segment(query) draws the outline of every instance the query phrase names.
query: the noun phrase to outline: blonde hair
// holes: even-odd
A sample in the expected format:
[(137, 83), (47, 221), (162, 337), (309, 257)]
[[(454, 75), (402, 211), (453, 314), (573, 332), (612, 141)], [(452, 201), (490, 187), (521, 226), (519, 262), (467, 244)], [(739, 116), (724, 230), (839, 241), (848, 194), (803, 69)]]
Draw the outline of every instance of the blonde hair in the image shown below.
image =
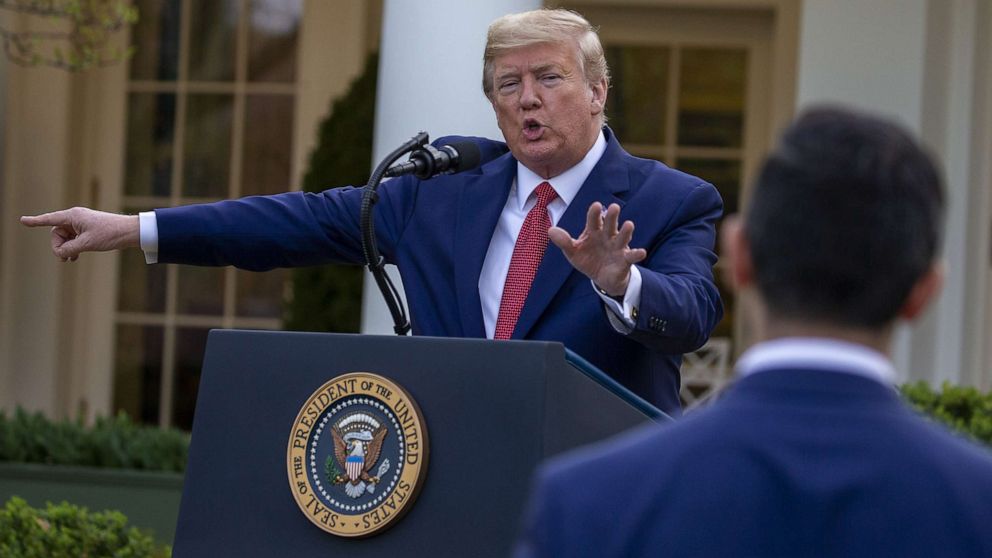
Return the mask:
[(501, 16), (489, 26), (483, 60), (483, 76), (482, 81), (483, 91), (487, 98), (492, 99), (493, 87), (494, 59), (509, 50), (541, 43), (555, 43), (570, 42), (577, 47), (579, 65), (588, 84), (595, 84), (604, 79), (609, 85), (609, 72), (602, 45), (595, 28), (583, 17), (574, 11), (562, 9), (539, 9), (531, 11)]

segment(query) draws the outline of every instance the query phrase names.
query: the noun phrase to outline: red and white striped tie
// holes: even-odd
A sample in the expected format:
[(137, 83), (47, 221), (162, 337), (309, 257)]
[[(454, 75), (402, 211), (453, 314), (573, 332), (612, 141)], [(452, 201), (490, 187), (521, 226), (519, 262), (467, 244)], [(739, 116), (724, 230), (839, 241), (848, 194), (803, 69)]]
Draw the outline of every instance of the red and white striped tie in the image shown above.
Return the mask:
[(498, 316), (494, 335), (494, 339), (510, 339), (548, 243), (548, 230), (552, 225), (547, 209), (548, 204), (557, 197), (557, 193), (548, 182), (543, 182), (536, 187), (537, 203), (528, 213), (519, 232), (514, 248), (502, 294)]

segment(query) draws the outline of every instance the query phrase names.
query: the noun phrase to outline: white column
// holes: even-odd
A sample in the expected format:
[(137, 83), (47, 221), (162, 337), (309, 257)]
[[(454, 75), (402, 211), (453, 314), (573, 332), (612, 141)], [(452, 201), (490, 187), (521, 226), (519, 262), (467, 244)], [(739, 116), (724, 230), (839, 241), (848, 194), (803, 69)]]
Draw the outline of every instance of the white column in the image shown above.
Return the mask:
[(922, 139), (941, 161), (946, 180), (948, 199), (946, 233), (943, 253), (948, 273), (943, 294), (917, 325), (899, 327), (893, 349), (894, 361), (905, 379), (974, 383), (981, 375), (967, 368), (982, 359), (968, 357), (981, 351), (980, 331), (967, 327), (982, 311), (984, 281), (971, 281), (976, 262), (987, 262), (988, 243), (975, 238), (974, 231), (987, 230), (987, 185), (974, 180), (977, 107), (975, 93), (980, 91), (976, 78), (980, 49), (976, 0), (804, 0), (802, 18), (797, 104), (799, 109), (817, 102), (839, 102), (896, 118)]
[[(384, 8), (376, 109), (375, 139), (373, 155), (374, 165), (396, 147), (421, 130), (427, 131), (433, 139), (448, 134), (471, 135), (501, 138), (491, 107), (481, 91), (482, 58), (488, 24), (501, 15), (538, 8), (542, 3), (537, 0), (497, 0), (486, 2), (463, 2), (452, 0), (427, 0), (416, 2), (401, 0), (385, 0)], [(366, 272), (363, 299), (362, 332), (392, 334), (392, 319), (371, 276)], [(391, 268), (391, 275), (398, 284), (398, 274)]]
[(15, 404), (53, 414), (59, 406), (61, 357), (66, 349), (63, 325), (67, 319), (62, 289), (64, 273), (71, 272), (51, 254), (47, 230), (31, 230), (19, 225), (19, 215), (39, 213), (63, 206), (70, 146), (69, 140), (70, 74), (61, 70), (45, 68), (27, 68), (11, 65), (5, 71), (7, 90), (4, 132), (7, 136), (5, 144), (3, 176), (0, 265), (0, 407), (9, 408)]

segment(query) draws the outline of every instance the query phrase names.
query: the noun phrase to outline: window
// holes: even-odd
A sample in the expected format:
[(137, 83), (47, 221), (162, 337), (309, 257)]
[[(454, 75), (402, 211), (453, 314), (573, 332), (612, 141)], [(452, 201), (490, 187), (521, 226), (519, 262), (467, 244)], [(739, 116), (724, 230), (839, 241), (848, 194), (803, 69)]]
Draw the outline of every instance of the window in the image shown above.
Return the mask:
[[(294, 110), (297, 96), (296, 72), (302, 0), (138, 0), (141, 18), (132, 30), (133, 55), (127, 85), (127, 121), (124, 154), (123, 212), (132, 213), (163, 207), (284, 191), (292, 182)], [(282, 270), (257, 274), (228, 268), (203, 268), (169, 265), (146, 266), (139, 251), (121, 253), (116, 316), (116, 349), (113, 385), (113, 406), (144, 422), (190, 429), (207, 333), (210, 328), (281, 329), (282, 287), (289, 276)]]

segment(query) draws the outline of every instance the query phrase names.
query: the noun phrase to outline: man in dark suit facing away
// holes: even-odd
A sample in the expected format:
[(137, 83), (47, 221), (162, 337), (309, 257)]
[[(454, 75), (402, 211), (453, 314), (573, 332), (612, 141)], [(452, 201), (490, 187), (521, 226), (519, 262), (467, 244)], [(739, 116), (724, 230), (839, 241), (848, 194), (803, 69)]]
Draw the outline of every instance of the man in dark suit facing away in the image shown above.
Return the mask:
[(648, 428), (556, 460), (540, 470), (517, 553), (518, 557), (757, 556), (992, 556), (992, 454), (910, 411), (893, 387), (895, 373), (887, 353), (896, 321), (916, 318), (939, 291), (942, 270), (937, 260), (944, 196), (933, 162), (905, 131), (890, 122), (838, 108), (818, 108), (804, 113), (786, 132), (760, 172), (749, 211), (741, 221), (729, 221), (722, 238), (735, 286), (756, 291), (761, 341), (740, 357), (736, 383), (714, 404), (674, 424)]
[[(502, 16), (489, 27), (482, 67), (482, 89), (492, 106), (505, 142), (475, 138), (485, 164), (465, 172), (424, 180), (406, 176), (382, 184), (375, 210), (376, 238), (383, 258), (399, 267), (411, 312), (414, 335), (559, 341), (662, 410), (678, 414), (681, 355), (703, 346), (723, 312), (713, 277), (715, 224), (723, 209), (718, 190), (701, 179), (626, 153), (604, 119), (610, 76), (599, 36), (587, 20), (569, 10), (547, 9)], [(251, 270), (330, 263), (363, 263), (359, 218), (363, 189), (341, 188), (313, 194), (297, 192), (157, 210), (136, 216), (118, 215), (77, 208), (21, 218), (24, 225), (52, 227), (52, 251), (68, 262), (88, 251), (142, 247), (148, 262), (235, 266)]]

